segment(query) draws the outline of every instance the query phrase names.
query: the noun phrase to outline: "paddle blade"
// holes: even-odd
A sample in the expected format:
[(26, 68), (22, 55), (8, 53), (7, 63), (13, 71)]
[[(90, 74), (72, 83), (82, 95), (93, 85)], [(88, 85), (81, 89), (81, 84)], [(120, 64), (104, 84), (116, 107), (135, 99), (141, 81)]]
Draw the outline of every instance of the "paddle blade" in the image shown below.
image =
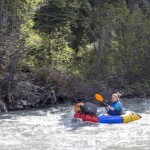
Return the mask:
[(96, 100), (97, 100), (101, 102), (103, 101), (103, 97), (99, 94), (95, 94), (95, 96)]

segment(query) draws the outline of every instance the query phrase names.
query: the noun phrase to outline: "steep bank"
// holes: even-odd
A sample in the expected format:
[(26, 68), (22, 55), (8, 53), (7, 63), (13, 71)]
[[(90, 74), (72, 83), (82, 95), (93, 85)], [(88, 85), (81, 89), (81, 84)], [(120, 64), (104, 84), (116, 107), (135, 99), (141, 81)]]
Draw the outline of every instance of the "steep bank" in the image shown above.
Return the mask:
[(0, 105), (1, 111), (6, 112), (12, 110), (21, 110), (35, 108), (39, 108), (47, 106), (55, 106), (61, 103), (61, 104), (65, 104), (67, 103), (72, 104), (76, 102), (77, 101), (90, 101), (96, 104), (101, 105), (95, 99), (95, 94), (98, 93), (102, 95), (103, 95), (104, 99), (109, 100), (111, 96), (111, 94), (115, 92), (119, 92), (123, 93), (122, 99), (123, 98), (145, 97), (143, 96), (145, 95), (138, 95), (141, 94), (136, 91), (131, 91), (127, 89), (126, 88), (124, 92), (122, 89), (115, 89), (109, 88), (109, 86), (103, 82), (101, 81), (86, 82), (82, 80), (78, 77), (73, 77), (66, 74), (61, 73), (58, 71), (52, 69), (48, 71), (49, 70), (44, 68), (42, 69), (43, 68), (35, 70), (31, 70), (28, 72), (23, 72), (22, 75), (18, 76), (17, 80), (14, 81), (14, 87), (11, 91), (11, 98), (9, 102), (7, 99), (5, 101), (6, 95), (2, 95), (2, 90), (1, 93), (1, 100)]

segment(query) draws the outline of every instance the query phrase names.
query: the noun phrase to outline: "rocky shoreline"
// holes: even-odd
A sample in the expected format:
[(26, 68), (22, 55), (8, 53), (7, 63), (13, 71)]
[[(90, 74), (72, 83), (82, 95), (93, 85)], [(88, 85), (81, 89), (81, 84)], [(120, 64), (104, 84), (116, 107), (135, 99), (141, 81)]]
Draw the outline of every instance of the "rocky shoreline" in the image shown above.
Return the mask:
[[(63, 78), (61, 82), (57, 83), (53, 84), (40, 84), (36, 85), (35, 82), (23, 81), (18, 82), (10, 96), (9, 100), (4, 100), (6, 99), (1, 96), (0, 101), (0, 112), (14, 111), (19, 110), (25, 110), (35, 108), (42, 108), (48, 106), (56, 105), (58, 104), (73, 103), (77, 101), (90, 101), (95, 103), (99, 103), (96, 101), (94, 101), (94, 97), (95, 93), (100, 93), (104, 98), (106, 100), (110, 99), (111, 94), (115, 92), (115, 90), (110, 90), (105, 84), (101, 83), (95, 83), (87, 85), (82, 82), (83, 81), (72, 82), (78, 80), (76, 79), (67, 79), (66, 82)], [(138, 97), (138, 98), (141, 96), (134, 94), (136, 93), (129, 93), (131, 94), (126, 93), (125, 95), (124, 93), (122, 98), (129, 98), (127, 99)]]

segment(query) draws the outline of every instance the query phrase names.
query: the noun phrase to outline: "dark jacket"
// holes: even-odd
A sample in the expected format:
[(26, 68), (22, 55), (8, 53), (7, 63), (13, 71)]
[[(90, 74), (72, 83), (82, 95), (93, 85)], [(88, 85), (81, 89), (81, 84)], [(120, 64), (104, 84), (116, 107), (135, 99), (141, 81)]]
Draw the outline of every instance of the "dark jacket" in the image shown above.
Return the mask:
[(97, 111), (97, 106), (95, 104), (88, 102), (87, 102), (82, 106), (80, 108), (82, 113), (87, 114), (92, 114), (96, 115)]

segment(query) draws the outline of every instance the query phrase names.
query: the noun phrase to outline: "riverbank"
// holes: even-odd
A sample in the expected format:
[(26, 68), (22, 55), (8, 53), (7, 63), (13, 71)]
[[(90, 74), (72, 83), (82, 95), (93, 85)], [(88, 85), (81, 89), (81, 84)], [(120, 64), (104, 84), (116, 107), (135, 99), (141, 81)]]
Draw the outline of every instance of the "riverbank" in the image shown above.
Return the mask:
[(59, 104), (63, 104), (67, 103), (72, 104), (76, 102), (77, 101), (90, 101), (96, 104), (100, 105), (98, 101), (96, 101), (94, 95), (97, 93), (101, 94), (104, 98), (105, 100), (109, 100), (111, 96), (111, 94), (115, 92), (119, 92), (123, 93), (122, 97), (123, 99), (130, 98), (140, 97), (143, 98), (144, 96), (137, 91), (133, 91), (128, 89), (124, 90), (120, 89), (113, 89), (108, 87), (104, 82), (100, 81), (86, 82), (82, 80), (78, 77), (71, 77), (68, 75), (64, 74), (60, 74), (60, 72), (53, 71), (53, 74), (42, 75), (40, 74), (27, 73), (26, 76), (19, 76), (18, 79), (13, 82), (14, 86), (14, 87), (9, 94), (9, 96), (4, 94), (1, 90), (0, 109), (0, 111), (3, 112), (19, 110), (26, 110), (34, 108), (42, 108), (48, 106), (55, 106)]

